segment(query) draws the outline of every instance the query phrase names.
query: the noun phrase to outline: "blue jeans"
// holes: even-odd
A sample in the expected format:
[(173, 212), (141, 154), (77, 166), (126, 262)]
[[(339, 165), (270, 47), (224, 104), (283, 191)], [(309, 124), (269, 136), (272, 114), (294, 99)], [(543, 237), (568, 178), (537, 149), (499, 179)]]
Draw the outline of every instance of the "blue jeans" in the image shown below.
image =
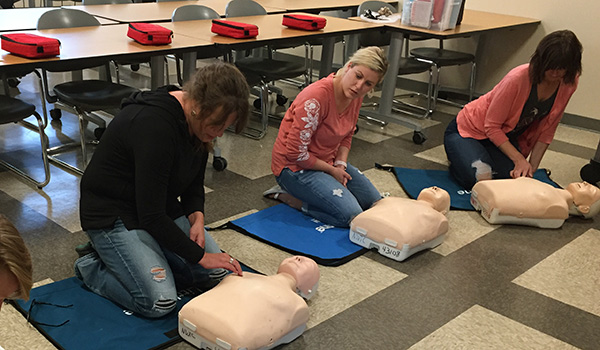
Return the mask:
[(345, 187), (332, 176), (321, 171), (305, 170), (294, 172), (286, 167), (276, 179), (279, 185), (286, 191), (303, 202), (302, 211), (324, 223), (340, 227), (349, 227), (350, 222), (355, 216), (368, 209), (377, 201), (381, 199), (381, 195), (373, 185), (357, 168), (348, 163), (346, 171), (352, 178)]
[[(476, 173), (477, 171), (473, 164), (478, 161), (489, 166), (491, 169), (492, 178), (510, 178), (510, 171), (514, 169), (514, 163), (494, 144), (488, 139), (479, 140), (472, 138), (466, 138), (461, 136), (458, 131), (457, 127), (456, 118), (448, 126), (444, 135), (444, 145), (446, 154), (450, 164), (449, 170), (451, 174), (461, 186), (469, 190), (474, 186), (477, 181)], [(518, 150), (517, 145), (513, 144)]]
[[(147, 317), (160, 317), (175, 309), (177, 298), (177, 287), (197, 286), (201, 288), (210, 287), (216, 284), (212, 276), (223, 277), (226, 271), (222, 269), (205, 269), (201, 265), (188, 262), (176, 254), (161, 247), (147, 231), (139, 229), (128, 230), (119, 218), (113, 228), (86, 231), (96, 252), (83, 256), (75, 261), (75, 273), (93, 292), (109, 299), (127, 309)], [(221, 251), (211, 236), (205, 230), (205, 252), (210, 253), (220, 253)], [(182, 216), (174, 221), (189, 237), (190, 223), (186, 217)]]

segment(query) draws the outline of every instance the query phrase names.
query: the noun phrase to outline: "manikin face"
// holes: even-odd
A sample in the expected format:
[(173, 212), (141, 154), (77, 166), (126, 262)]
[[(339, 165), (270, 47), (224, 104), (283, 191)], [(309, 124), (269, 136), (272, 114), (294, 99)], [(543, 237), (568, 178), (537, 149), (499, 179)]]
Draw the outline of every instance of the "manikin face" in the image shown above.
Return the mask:
[(434, 186), (432, 187), (426, 188), (421, 191), (417, 199), (418, 200), (422, 200), (431, 203), (433, 208), (438, 211), (445, 215), (449, 211), (450, 205), (450, 197), (447, 191), (438, 187)]
[(304, 295), (311, 294), (311, 290), (317, 283), (320, 277), (318, 266), (312, 259), (302, 256), (293, 256), (282, 261), (278, 269), (278, 273), (287, 273), (295, 278), (297, 287)]
[(575, 182), (577, 183), (572, 183), (567, 186), (567, 191), (571, 193), (573, 197), (573, 200), (578, 210), (584, 214), (590, 213), (590, 207), (596, 202), (600, 201), (600, 189), (586, 182)]
[(365, 66), (361, 65), (353, 65), (349, 63), (346, 71), (342, 78), (341, 84), (343, 93), (346, 98), (351, 99), (360, 98), (364, 97), (367, 93), (373, 89), (380, 79), (380, 74)]
[(9, 299), (13, 297), (17, 292), (19, 288), (19, 284), (16, 276), (5, 267), (0, 267), (0, 309), (5, 299)]

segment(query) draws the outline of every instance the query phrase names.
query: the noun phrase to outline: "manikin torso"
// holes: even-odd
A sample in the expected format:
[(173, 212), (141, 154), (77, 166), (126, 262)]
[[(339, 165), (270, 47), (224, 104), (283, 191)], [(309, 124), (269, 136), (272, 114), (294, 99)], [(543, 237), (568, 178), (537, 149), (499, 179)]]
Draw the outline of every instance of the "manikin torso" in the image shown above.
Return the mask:
[(376, 242), (383, 242), (387, 240), (391, 240), (398, 243), (400, 247), (405, 244), (413, 247), (435, 238), (448, 231), (448, 221), (445, 215), (438, 211), (432, 208), (431, 204), (421, 200), (417, 200), (395, 197), (388, 197), (377, 202), (373, 207), (357, 216), (352, 222), (352, 228), (369, 228), (366, 232), (366, 237)]
[(548, 228), (560, 227), (569, 216), (570, 206), (573, 200), (572, 196), (567, 190), (559, 189), (535, 179), (526, 177), (521, 177), (516, 179), (490, 180), (478, 182), (472, 189), (471, 202), (476, 209), (481, 211), (482, 216), (491, 223), (508, 223), (529, 225)]
[(230, 344), (232, 349), (244, 348), (251, 349), (256, 349), (270, 345), (291, 331), (307, 322), (309, 315), (308, 307), (304, 299), (295, 292), (296, 281), (289, 275), (284, 273), (268, 276), (245, 272), (243, 276), (229, 275), (214, 288), (190, 301), (180, 312), (179, 317), (193, 323), (197, 328), (197, 333), (210, 342), (217, 343), (217, 338)]

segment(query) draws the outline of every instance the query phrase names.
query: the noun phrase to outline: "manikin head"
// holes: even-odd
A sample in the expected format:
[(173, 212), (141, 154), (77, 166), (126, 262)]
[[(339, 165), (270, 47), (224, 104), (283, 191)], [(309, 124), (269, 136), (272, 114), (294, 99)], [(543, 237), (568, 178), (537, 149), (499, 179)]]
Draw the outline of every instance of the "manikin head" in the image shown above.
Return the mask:
[(573, 203), (578, 213), (579, 213), (586, 218), (591, 218), (600, 212), (600, 189), (584, 181), (585, 182), (577, 182), (569, 184), (566, 189), (573, 197)]
[(432, 208), (440, 212), (445, 215), (450, 209), (450, 197), (447, 191), (438, 187), (434, 186), (432, 187), (426, 188), (421, 191), (417, 199), (430, 203), (432, 206)]
[(285, 273), (291, 275), (296, 281), (297, 292), (304, 298), (308, 300), (317, 291), (320, 275), (318, 266), (315, 261), (307, 257), (301, 256), (293, 256), (282, 261), (277, 272), (278, 273)]

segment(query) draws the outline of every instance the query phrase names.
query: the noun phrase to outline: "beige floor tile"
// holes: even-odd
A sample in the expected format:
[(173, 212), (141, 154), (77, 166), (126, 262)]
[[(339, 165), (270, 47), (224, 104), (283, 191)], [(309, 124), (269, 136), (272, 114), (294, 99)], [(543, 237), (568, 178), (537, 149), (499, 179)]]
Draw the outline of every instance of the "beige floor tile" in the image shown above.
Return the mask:
[(600, 133), (569, 126), (566, 126), (560, 123), (555, 134), (554, 139), (560, 141), (574, 144), (590, 148), (595, 149), (597, 148), (600, 137)]
[(549, 297), (591, 313), (600, 316), (600, 277), (598, 269), (600, 265), (600, 231), (591, 229), (545, 259), (512, 281), (521, 286), (532, 290)]
[[(318, 293), (309, 302), (310, 316), (308, 327), (313, 327), (374, 294), (406, 277), (406, 275), (395, 270), (363, 257), (359, 257), (341, 266), (335, 267), (320, 266), (320, 277)], [(249, 266), (268, 275), (274, 274), (282, 260), (292, 255), (232, 230), (221, 230), (214, 233), (213, 236), (222, 249)]]
[(472, 211), (467, 211), (451, 210), (447, 215), (449, 222), (449, 230), (445, 240), (440, 245), (433, 249), (433, 251), (441, 255), (446, 256), (481, 237), (495, 229), (496, 227), (489, 224), (482, 218), (478, 212)]
[(477, 305), (475, 305), (411, 347), (410, 350), (449, 349), (471, 349), (475, 350), (488, 349), (501, 349), (505, 350), (516, 349), (544, 350), (551, 349), (578, 349), (568, 344), (543, 333)]
[(438, 146), (419, 153), (415, 154), (415, 156), (424, 159), (441, 164), (447, 166), (449, 165), (443, 145)]
[(408, 197), (398, 182), (395, 176), (392, 172), (386, 171), (379, 169), (373, 168), (367, 170), (363, 172), (365, 176), (369, 179), (378, 190), (383, 193), (388, 193), (392, 196), (397, 197), (408, 198)]

